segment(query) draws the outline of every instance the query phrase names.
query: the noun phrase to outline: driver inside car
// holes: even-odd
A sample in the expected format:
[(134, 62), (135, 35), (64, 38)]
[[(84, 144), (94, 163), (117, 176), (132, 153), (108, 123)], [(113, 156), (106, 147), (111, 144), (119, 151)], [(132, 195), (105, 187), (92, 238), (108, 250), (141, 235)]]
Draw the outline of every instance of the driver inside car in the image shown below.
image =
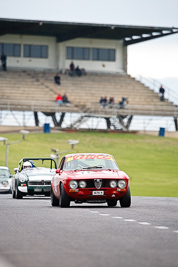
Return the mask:
[(27, 161), (23, 163), (23, 169), (27, 169), (32, 168), (32, 164), (28, 161)]

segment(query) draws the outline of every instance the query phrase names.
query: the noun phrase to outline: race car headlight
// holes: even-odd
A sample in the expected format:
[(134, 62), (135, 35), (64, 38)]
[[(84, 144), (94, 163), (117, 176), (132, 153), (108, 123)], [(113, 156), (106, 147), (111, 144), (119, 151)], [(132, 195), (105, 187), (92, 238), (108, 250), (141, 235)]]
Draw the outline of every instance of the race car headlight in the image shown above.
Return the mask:
[(8, 181), (2, 181), (2, 183), (1, 181), (2, 185), (8, 185)]
[(79, 186), (78, 185), (77, 181), (73, 180), (69, 182), (69, 185), (71, 189), (75, 189)]
[(79, 183), (79, 187), (84, 188), (85, 188), (87, 184), (86, 183), (85, 181), (80, 181)]
[(125, 188), (127, 184), (125, 180), (119, 180), (118, 183), (118, 187), (122, 189), (124, 189)]
[(21, 183), (25, 182), (26, 180), (26, 176), (22, 175), (20, 175), (19, 180)]
[(117, 182), (114, 180), (113, 180), (109, 182), (110, 187), (112, 188), (116, 188), (117, 186)]

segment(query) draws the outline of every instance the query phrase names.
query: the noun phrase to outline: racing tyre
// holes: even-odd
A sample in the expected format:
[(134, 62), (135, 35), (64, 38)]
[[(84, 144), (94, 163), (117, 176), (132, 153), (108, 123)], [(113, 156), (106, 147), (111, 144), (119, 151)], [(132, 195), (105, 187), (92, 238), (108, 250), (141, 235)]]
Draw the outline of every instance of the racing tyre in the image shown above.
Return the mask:
[(18, 199), (22, 199), (23, 195), (22, 194), (18, 189), (18, 187), (16, 185), (15, 192), (15, 198)]
[(121, 198), (120, 201), (120, 206), (123, 207), (130, 207), (131, 203), (131, 200), (130, 189), (128, 186), (128, 189), (125, 195), (123, 195), (125, 196)]
[(59, 206), (59, 199), (56, 198), (53, 192), (52, 187), (51, 189), (51, 205), (54, 206)]
[(108, 202), (107, 200), (107, 204), (109, 207), (113, 207), (117, 205), (117, 200), (109, 200)]
[(59, 206), (62, 207), (69, 207), (70, 205), (70, 199), (66, 193), (64, 188), (62, 183), (60, 186), (60, 191)]

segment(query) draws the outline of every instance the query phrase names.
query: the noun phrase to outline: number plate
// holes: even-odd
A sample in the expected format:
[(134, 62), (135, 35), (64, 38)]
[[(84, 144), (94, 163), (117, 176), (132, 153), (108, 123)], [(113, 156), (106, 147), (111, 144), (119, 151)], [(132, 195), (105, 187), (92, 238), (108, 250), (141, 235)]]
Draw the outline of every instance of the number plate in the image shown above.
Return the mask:
[(92, 195), (104, 195), (104, 191), (92, 191)]
[(33, 192), (41, 192), (43, 190), (39, 188), (37, 188), (33, 190), (35, 191)]

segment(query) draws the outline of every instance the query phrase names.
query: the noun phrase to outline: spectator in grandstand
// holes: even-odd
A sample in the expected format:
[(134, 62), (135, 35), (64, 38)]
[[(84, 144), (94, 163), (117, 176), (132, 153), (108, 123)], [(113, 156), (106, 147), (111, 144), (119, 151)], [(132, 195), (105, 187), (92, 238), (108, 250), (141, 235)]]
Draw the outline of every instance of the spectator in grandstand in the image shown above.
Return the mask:
[(126, 104), (128, 104), (128, 98), (122, 97), (122, 99), (119, 103), (119, 108), (126, 108)]
[(70, 67), (70, 71), (69, 75), (72, 76), (76, 75), (75, 74), (75, 66), (73, 62), (71, 62)]
[(160, 90), (159, 88), (160, 97), (160, 101), (164, 101), (165, 100), (164, 96), (165, 90), (161, 84)]
[(6, 63), (7, 57), (4, 53), (4, 52), (1, 54), (1, 58), (2, 68), (5, 72), (7, 70)]
[(80, 70), (82, 71), (82, 75), (86, 75), (87, 74), (85, 69), (83, 68)]
[(66, 106), (69, 106), (69, 102), (70, 103), (66, 94), (64, 94), (62, 98), (63, 102)]
[(61, 84), (60, 80), (61, 80), (59, 73), (56, 73), (55, 77), (54, 75), (54, 82), (59, 85)]
[(103, 108), (107, 107), (108, 101), (107, 102), (107, 98), (106, 95), (103, 99)]
[(99, 101), (100, 106), (103, 107), (103, 97), (101, 97)]
[(109, 107), (113, 107), (113, 106), (115, 102), (113, 97), (110, 97), (108, 104), (109, 104)]
[(77, 76), (80, 76), (78, 77), (82, 76), (82, 72), (80, 68), (79, 67), (78, 65), (75, 70)]
[(60, 93), (59, 93), (56, 98), (56, 102), (59, 106), (63, 104), (63, 99)]

